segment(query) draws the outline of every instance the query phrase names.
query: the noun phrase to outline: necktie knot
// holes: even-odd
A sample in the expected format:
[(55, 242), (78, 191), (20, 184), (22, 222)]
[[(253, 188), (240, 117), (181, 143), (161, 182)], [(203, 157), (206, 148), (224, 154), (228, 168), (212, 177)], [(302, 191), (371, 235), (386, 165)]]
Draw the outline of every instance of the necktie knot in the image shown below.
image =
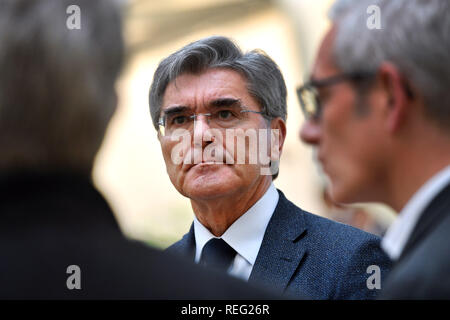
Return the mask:
[(207, 242), (203, 248), (200, 260), (200, 264), (218, 269), (222, 271), (227, 271), (233, 260), (237, 252), (231, 247), (222, 239), (213, 238)]

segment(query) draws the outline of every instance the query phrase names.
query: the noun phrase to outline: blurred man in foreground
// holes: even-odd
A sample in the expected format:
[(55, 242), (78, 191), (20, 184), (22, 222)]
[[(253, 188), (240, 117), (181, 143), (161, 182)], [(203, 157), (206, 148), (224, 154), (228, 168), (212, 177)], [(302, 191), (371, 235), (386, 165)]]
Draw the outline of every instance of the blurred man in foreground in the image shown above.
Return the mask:
[(278, 164), (286, 133), (286, 87), (281, 73), (274, 61), (264, 53), (256, 50), (244, 54), (229, 38), (214, 36), (191, 43), (164, 59), (156, 70), (150, 92), (150, 109), (154, 125), (157, 131), (168, 174), (176, 189), (191, 200), (195, 218), (190, 230), (183, 238), (167, 250), (187, 256), (190, 260), (217, 268), (253, 283), (261, 283), (279, 292), (294, 295), (305, 294), (314, 299), (367, 299), (376, 296), (376, 291), (367, 287), (367, 268), (371, 265), (378, 265), (383, 273), (389, 265), (379, 246), (379, 238), (357, 229), (325, 219), (302, 210), (286, 199), (283, 193), (275, 188), (272, 181), (278, 174)]
[[(382, 288), (382, 298), (415, 299), (450, 298), (450, 253), (450, 100), (447, 95), (450, 81), (450, 2), (446, 0), (395, 0), (367, 1), (355, 0), (351, 1), (337, 1), (331, 12), (332, 26), (324, 38), (318, 53), (309, 83), (297, 90), (307, 119), (301, 131), (302, 141), (317, 146), (319, 159), (331, 181), (331, 195), (334, 201), (345, 203), (370, 201), (387, 203), (400, 214), (386, 234), (381, 245), (396, 264)], [(378, 12), (380, 20), (379, 29), (368, 19), (374, 19), (366, 12)]]
[[(263, 292), (256, 291), (243, 282), (214, 273), (163, 254), (142, 244), (130, 242), (124, 238), (106, 202), (90, 182), (90, 174), (95, 156), (101, 144), (106, 127), (116, 107), (115, 82), (122, 64), (123, 52), (119, 13), (110, 0), (38, 0), (0, 0), (0, 260), (0, 299), (130, 299), (217, 299), (268, 298)], [(69, 17), (65, 10), (75, 13), (74, 4), (81, 15), (81, 28), (69, 29), (66, 21)]]

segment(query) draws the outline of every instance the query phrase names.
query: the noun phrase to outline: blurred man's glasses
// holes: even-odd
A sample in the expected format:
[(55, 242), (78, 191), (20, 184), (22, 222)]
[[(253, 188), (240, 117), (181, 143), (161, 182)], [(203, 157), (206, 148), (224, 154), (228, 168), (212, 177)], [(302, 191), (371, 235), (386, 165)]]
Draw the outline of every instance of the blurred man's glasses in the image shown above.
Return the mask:
[(321, 88), (333, 85), (345, 81), (358, 81), (373, 77), (376, 74), (372, 73), (357, 72), (355, 73), (348, 73), (340, 74), (323, 79), (317, 80), (313, 80), (305, 84), (297, 89), (297, 94), (304, 116), (306, 120), (319, 120), (322, 112), (322, 106), (320, 102), (319, 94), (318, 90)]
[(194, 114), (189, 107), (179, 106), (164, 110), (164, 115), (159, 120), (159, 131), (162, 136), (169, 136), (179, 129), (183, 129), (192, 132), (197, 121), (199, 121), (199, 117), (202, 116), (206, 118), (206, 121), (210, 128), (222, 129), (237, 128), (241, 126), (248, 118), (248, 113), (253, 113), (265, 115), (263, 112), (250, 110), (239, 104), (233, 103), (232, 105), (222, 106), (213, 106), (211, 112)]

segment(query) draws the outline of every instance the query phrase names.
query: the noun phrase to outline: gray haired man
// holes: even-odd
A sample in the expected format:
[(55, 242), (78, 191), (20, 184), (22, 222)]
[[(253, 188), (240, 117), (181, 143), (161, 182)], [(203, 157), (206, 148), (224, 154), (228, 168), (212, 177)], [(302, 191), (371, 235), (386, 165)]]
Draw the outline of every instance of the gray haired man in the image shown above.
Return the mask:
[(272, 184), (278, 173), (278, 163), (286, 134), (286, 87), (280, 70), (272, 59), (259, 50), (243, 53), (229, 38), (214, 36), (191, 43), (164, 59), (156, 70), (150, 92), (150, 107), (153, 123), (157, 131), (169, 177), (177, 190), (190, 199), (195, 218), (190, 230), (182, 239), (170, 247), (168, 251), (184, 255), (196, 262), (212, 266), (251, 282), (264, 284), (275, 290), (292, 295), (305, 294), (314, 299), (366, 299), (376, 296), (376, 290), (370, 290), (367, 285), (367, 268), (372, 265), (380, 266), (383, 275), (389, 263), (379, 248), (379, 239), (360, 230), (325, 219), (304, 211), (294, 205)]
[[(381, 245), (396, 263), (385, 284), (381, 297), (388, 299), (450, 299), (450, 254), (450, 100), (447, 94), (450, 81), (450, 2), (446, 0), (356, 0), (336, 2), (331, 11), (332, 26), (323, 40), (315, 62), (310, 82), (298, 90), (307, 120), (301, 131), (301, 138), (307, 143), (317, 146), (320, 160), (331, 181), (331, 196), (338, 202), (384, 202), (400, 213), (398, 218), (388, 230)], [(379, 14), (379, 29), (370, 27), (369, 7)]]

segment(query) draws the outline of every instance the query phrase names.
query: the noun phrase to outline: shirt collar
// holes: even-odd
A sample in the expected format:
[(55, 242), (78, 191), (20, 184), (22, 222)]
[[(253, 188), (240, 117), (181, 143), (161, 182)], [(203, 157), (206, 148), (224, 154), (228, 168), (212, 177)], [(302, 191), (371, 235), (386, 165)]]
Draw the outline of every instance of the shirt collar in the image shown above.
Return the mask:
[(450, 183), (450, 165), (437, 173), (420, 188), (407, 203), (401, 211), (397, 218), (388, 229), (382, 241), (381, 245), (385, 252), (389, 255), (392, 260), (397, 260), (400, 256), (418, 221), (422, 213), (434, 198), (446, 185)]
[[(252, 265), (254, 265), (260, 247), (268, 224), (279, 200), (279, 195), (272, 182), (268, 189), (262, 197), (246, 212), (231, 225), (220, 238), (221, 238), (235, 250), (240, 255)], [(201, 252), (205, 244), (212, 238), (217, 238), (205, 227), (201, 224), (194, 215), (194, 232), (196, 244), (196, 252), (195, 261), (198, 262), (200, 260)]]

